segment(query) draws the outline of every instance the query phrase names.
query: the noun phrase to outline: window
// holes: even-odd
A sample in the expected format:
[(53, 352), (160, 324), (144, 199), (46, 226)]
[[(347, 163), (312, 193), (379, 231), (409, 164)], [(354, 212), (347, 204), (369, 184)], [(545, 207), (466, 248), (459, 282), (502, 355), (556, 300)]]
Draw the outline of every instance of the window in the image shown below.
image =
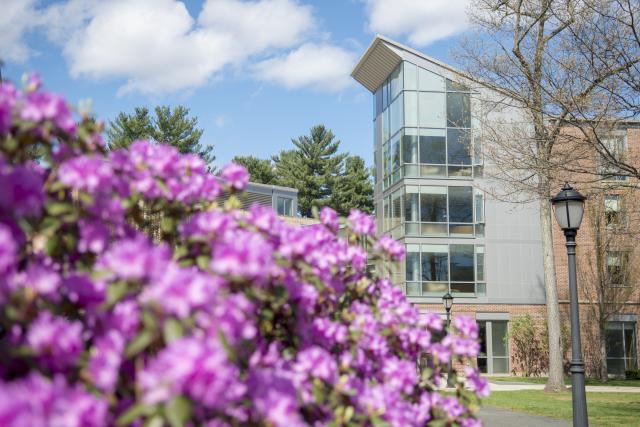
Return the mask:
[(421, 189), (420, 198), (421, 222), (447, 222), (447, 200), (446, 187), (427, 187), (423, 186)]
[(470, 98), (470, 94), (466, 93), (454, 93), (448, 92), (446, 96), (447, 112), (447, 127), (467, 128), (471, 128), (471, 117)]
[(417, 67), (415, 64), (408, 62), (404, 62), (404, 90), (418, 90), (417, 81)]
[(448, 187), (449, 201), (449, 221), (453, 223), (473, 223), (473, 191), (472, 187), (466, 186), (459, 186), (454, 187)]
[(477, 190), (475, 190), (475, 222), (478, 223), (484, 223), (484, 195), (481, 191)]
[(403, 158), (403, 163), (418, 163), (418, 137), (416, 129), (405, 129), (402, 142)]
[(418, 68), (418, 72), (419, 88), (422, 91), (438, 91), (443, 92), (445, 89), (445, 83), (444, 78), (437, 74), (422, 68)]
[(607, 366), (609, 374), (624, 375), (625, 370), (636, 369), (637, 365), (636, 338), (636, 323), (628, 321), (607, 322), (605, 329), (605, 335), (607, 358)]
[(407, 248), (406, 265), (406, 285), (407, 295), (414, 296), (440, 296), (447, 292), (451, 292), (455, 295), (462, 296), (473, 296), (479, 294), (486, 294), (486, 285), (484, 273), (484, 246), (469, 244), (408, 244)]
[(420, 163), (427, 164), (446, 164), (446, 142), (444, 130), (432, 129), (421, 129), (419, 141), (420, 143), (420, 153), (419, 157)]
[(409, 127), (418, 127), (418, 93), (416, 92), (405, 91), (404, 96), (405, 108), (404, 106), (405, 117), (404, 126)]
[(389, 77), (390, 100), (392, 100), (402, 91), (403, 83), (402, 66), (401, 62), (394, 70)]
[(442, 128), (446, 127), (445, 102), (445, 94), (436, 92), (420, 92), (418, 96), (419, 120), (419, 124), (421, 127), (434, 128)]
[(478, 322), (479, 328), (479, 333), (480, 351), (477, 360), (478, 367), (481, 372), (490, 374), (499, 373), (509, 373), (509, 358), (507, 334), (508, 328), (508, 322), (491, 320), (493, 321), (482, 321)]
[(471, 146), (470, 131), (462, 129), (447, 129), (447, 143), (448, 163), (452, 165), (471, 165)]
[(607, 251), (607, 272), (610, 286), (617, 287), (628, 286), (628, 265), (629, 253), (622, 251)]
[[(611, 157), (616, 160), (622, 160), (626, 150), (626, 140), (625, 135), (611, 135), (606, 137), (601, 137), (601, 142), (604, 148), (609, 152)], [(623, 181), (628, 177), (619, 174), (619, 172), (611, 160), (613, 160), (604, 156), (600, 158), (600, 163), (599, 168), (602, 179), (608, 180)]]
[(283, 216), (293, 216), (293, 199), (289, 198), (277, 196), (277, 214)]
[(605, 195), (604, 201), (605, 219), (606, 225), (611, 226), (617, 225), (621, 225), (622, 221), (621, 202), (621, 195)]
[(391, 104), (389, 108), (390, 113), (390, 121), (389, 128), (390, 135), (394, 135), (403, 125), (403, 96), (401, 95), (394, 100)]

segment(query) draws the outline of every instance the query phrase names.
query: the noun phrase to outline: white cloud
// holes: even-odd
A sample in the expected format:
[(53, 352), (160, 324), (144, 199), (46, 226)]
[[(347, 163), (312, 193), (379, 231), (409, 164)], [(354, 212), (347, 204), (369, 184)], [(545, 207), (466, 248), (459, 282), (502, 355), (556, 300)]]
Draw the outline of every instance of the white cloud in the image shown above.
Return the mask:
[(225, 126), (227, 122), (227, 117), (224, 115), (217, 115), (214, 119), (215, 126), (221, 128)]
[(23, 62), (33, 53), (24, 40), (24, 34), (31, 29), (37, 24), (37, 18), (33, 13), (35, 2), (34, 0), (3, 0), (0, 9), (0, 59), (7, 61)]
[(434, 42), (464, 31), (468, 26), (466, 11), (468, 0), (365, 0), (368, 14), (368, 26), (371, 31), (392, 36), (406, 35), (411, 45), (424, 46)]
[[(34, 0), (9, 0), (13, 17), (17, 15), (24, 24), (11, 33), (11, 43), (5, 43), (14, 50), (6, 58), (23, 62), (30, 53), (24, 41), (24, 32), (36, 27), (62, 49), (72, 76), (77, 78), (125, 80), (118, 93), (134, 91), (154, 94), (186, 90), (201, 86), (219, 76), (221, 71), (231, 64), (253, 70), (252, 62), (263, 59), (256, 67), (264, 70), (260, 78), (291, 87), (312, 86), (334, 90), (345, 85), (351, 66), (350, 53), (326, 42), (318, 46), (327, 57), (315, 59), (310, 50), (310, 40), (324, 35), (318, 31), (312, 7), (300, 4), (297, 0), (205, 0), (198, 16), (192, 16), (181, 0), (67, 0), (38, 8)], [(273, 70), (285, 63), (291, 66), (292, 70), (281, 70), (276, 77)], [(0, 53), (7, 52), (3, 35), (0, 44)], [(3, 13), (0, 17), (0, 31), (5, 19)]]
[(344, 49), (330, 44), (320, 44), (308, 43), (284, 55), (262, 61), (254, 65), (254, 76), (258, 79), (280, 84), (288, 88), (294, 89), (307, 86), (322, 90), (337, 91), (345, 88), (351, 81), (349, 75), (355, 61), (355, 54)]

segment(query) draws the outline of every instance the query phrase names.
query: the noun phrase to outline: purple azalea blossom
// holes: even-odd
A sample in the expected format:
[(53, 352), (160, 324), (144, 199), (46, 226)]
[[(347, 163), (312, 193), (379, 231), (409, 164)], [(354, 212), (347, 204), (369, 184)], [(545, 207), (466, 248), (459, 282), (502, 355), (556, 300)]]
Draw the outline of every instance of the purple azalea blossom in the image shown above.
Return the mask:
[(75, 134), (76, 128), (76, 124), (74, 120), (70, 109), (63, 98), (57, 95), (51, 93), (34, 91), (28, 94), (24, 99), (20, 112), (20, 117), (24, 120), (39, 122), (46, 120), (52, 120), (60, 129), (69, 134)]
[(69, 321), (63, 318), (54, 316), (49, 311), (42, 311), (30, 327), (26, 337), (26, 342), (44, 364), (55, 370), (61, 370), (75, 363), (83, 348), (82, 329), (82, 324), (77, 321)]
[(29, 162), (23, 165), (14, 166), (7, 164), (0, 154), (0, 198), (0, 213), (5, 212), (10, 215), (25, 216), (40, 216), (44, 202), (44, 193), (43, 189), (44, 181), (44, 173), (41, 167), (35, 163)]
[(110, 329), (105, 335), (98, 337), (91, 351), (87, 369), (92, 382), (97, 387), (103, 391), (109, 393), (113, 392), (117, 381), (125, 343), (124, 339), (120, 333)]
[(130, 239), (124, 239), (116, 242), (105, 252), (101, 255), (98, 261), (98, 265), (102, 268), (111, 271), (118, 277), (125, 280), (134, 279), (141, 279), (152, 275), (161, 273), (158, 268), (164, 266), (170, 258), (169, 248), (165, 246), (154, 246), (146, 237), (140, 236)]
[(339, 228), (339, 220), (337, 212), (331, 208), (327, 207), (323, 207), (319, 215), (321, 223), (323, 224), (331, 230), (337, 232)]
[(249, 181), (249, 174), (244, 166), (240, 165), (236, 163), (230, 163), (224, 166), (220, 174), (221, 179), (227, 183), (231, 187), (236, 190), (240, 191), (244, 189)]
[(372, 216), (361, 211), (356, 209), (352, 209), (349, 214), (348, 218), (352, 231), (357, 234), (367, 235), (374, 236), (376, 232), (375, 220)]
[(465, 367), (465, 374), (468, 385), (470, 390), (475, 391), (476, 395), (480, 398), (489, 396), (490, 392), (489, 382), (484, 378), (480, 377), (480, 372), (476, 369), (469, 367)]
[(398, 242), (398, 241), (387, 235), (382, 235), (379, 239), (376, 245), (377, 248), (382, 250), (389, 255), (392, 260), (402, 260), (405, 255), (405, 249), (404, 245)]

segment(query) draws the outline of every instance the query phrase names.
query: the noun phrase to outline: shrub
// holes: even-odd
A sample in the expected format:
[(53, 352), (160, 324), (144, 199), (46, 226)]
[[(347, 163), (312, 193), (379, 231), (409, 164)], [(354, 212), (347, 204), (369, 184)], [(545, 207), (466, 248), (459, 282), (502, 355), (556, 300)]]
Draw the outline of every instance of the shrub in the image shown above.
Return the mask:
[(520, 372), (524, 377), (535, 376), (539, 376), (546, 371), (548, 363), (548, 355), (547, 344), (545, 340), (545, 334), (540, 331), (533, 319), (529, 314), (525, 314), (514, 319), (510, 326), (510, 329), (507, 337), (511, 342), (512, 346), (513, 370), (514, 373)]
[[(367, 254), (362, 247), (370, 244), (376, 256), (401, 259), (404, 248), (387, 236), (376, 243), (374, 219), (354, 210), (346, 221), (327, 208), (320, 213), (320, 224), (302, 228), (281, 222), (271, 209), (255, 206), (246, 212), (235, 210), (233, 200), (220, 207), (215, 200), (220, 191), (240, 192), (249, 180), (245, 170), (233, 164), (222, 169), (221, 180), (207, 173), (204, 162), (196, 156), (179, 154), (174, 148), (139, 140), (127, 150), (105, 151), (101, 138), (102, 124), (85, 114), (78, 123), (63, 98), (40, 90), (38, 79), (31, 79), (24, 93), (7, 84), (0, 87), (0, 425), (94, 426), (105, 425), (237, 426), (378, 425), (418, 426), (433, 422), (466, 426), (480, 425), (472, 413), (478, 398), (488, 393), (487, 382), (472, 368), (465, 371), (470, 392), (459, 379), (456, 396), (439, 393), (450, 357), (462, 362), (478, 354), (478, 326), (471, 317), (455, 317), (451, 330), (441, 334), (443, 323), (436, 313), (422, 317), (391, 282), (366, 275)], [(162, 212), (162, 231), (156, 244), (143, 233), (149, 212)], [(430, 353), (429, 364), (418, 376), (415, 362), (422, 353)], [(337, 235), (341, 223), (346, 226), (346, 237)], [(35, 152), (41, 156), (39, 163), (31, 160)]]
[(628, 379), (632, 379), (636, 380), (640, 379), (640, 369), (633, 369), (631, 370), (626, 370), (625, 373), (625, 378)]

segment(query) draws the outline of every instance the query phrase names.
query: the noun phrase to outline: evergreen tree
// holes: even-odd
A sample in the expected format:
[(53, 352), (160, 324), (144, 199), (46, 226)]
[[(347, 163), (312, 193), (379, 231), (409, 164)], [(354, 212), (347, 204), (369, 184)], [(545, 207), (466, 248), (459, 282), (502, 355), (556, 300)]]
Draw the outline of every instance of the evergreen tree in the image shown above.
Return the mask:
[(278, 176), (277, 178), (275, 167), (272, 161), (268, 159), (261, 159), (250, 155), (248, 156), (235, 156), (232, 161), (245, 167), (251, 175), (250, 180), (254, 182), (273, 185), (278, 185)]
[(133, 114), (128, 114), (124, 112), (120, 112), (115, 120), (109, 122), (109, 127), (106, 131), (109, 149), (127, 148), (133, 141), (140, 139), (154, 139), (154, 129), (151, 117), (147, 107), (136, 107)]
[(276, 172), (282, 185), (298, 188), (298, 206), (300, 213), (304, 216), (311, 216), (313, 207), (320, 207), (330, 204), (330, 199), (335, 181), (338, 177), (347, 154), (337, 154), (341, 142), (335, 139), (334, 133), (323, 125), (318, 125), (311, 128), (310, 135), (303, 135), (292, 141), (296, 149), (292, 150), (286, 150), (273, 158), (276, 168)]
[(156, 106), (155, 111), (155, 117), (151, 117), (147, 107), (136, 107), (133, 114), (119, 113), (115, 120), (111, 122), (107, 131), (108, 146), (111, 149), (128, 147), (132, 142), (138, 139), (149, 139), (174, 146), (182, 153), (192, 153), (200, 155), (211, 170), (215, 157), (212, 152), (214, 147), (210, 145), (204, 145), (199, 142), (204, 130), (197, 127), (198, 117), (189, 117), (189, 109), (183, 106), (176, 106), (173, 110), (168, 106)]
[(362, 158), (354, 155), (347, 158), (344, 163), (344, 172), (341, 176), (337, 178), (332, 192), (330, 206), (342, 215), (348, 215), (351, 208), (356, 208), (368, 213), (372, 213), (374, 208), (373, 197), (373, 186), (371, 180), (370, 172)]

